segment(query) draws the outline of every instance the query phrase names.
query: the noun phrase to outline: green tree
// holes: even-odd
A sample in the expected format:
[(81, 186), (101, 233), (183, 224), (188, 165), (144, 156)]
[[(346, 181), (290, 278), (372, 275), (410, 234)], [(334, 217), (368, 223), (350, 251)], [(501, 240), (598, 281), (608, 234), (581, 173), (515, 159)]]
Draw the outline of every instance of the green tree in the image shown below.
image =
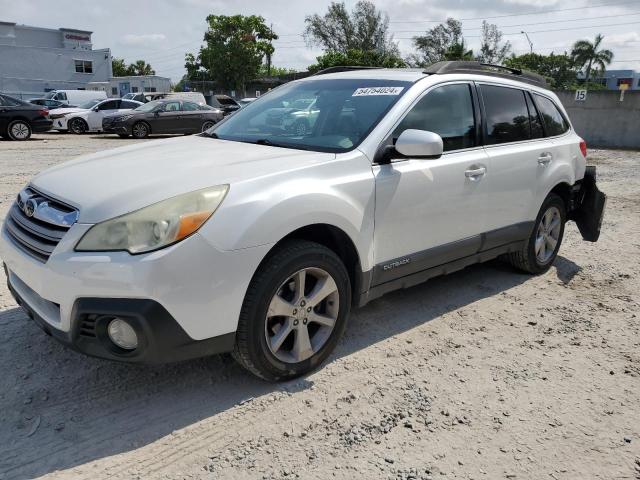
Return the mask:
[(601, 72), (605, 71), (607, 65), (611, 63), (614, 56), (613, 52), (607, 49), (599, 49), (604, 38), (601, 34), (597, 34), (593, 43), (587, 40), (580, 40), (575, 43), (572, 48), (571, 55), (576, 65), (582, 70), (584, 69), (585, 81), (588, 84), (593, 72), (592, 68), (594, 67)]
[(450, 46), (446, 52), (443, 60), (455, 61), (456, 60), (461, 60), (470, 61), (474, 60), (473, 50), (467, 50), (465, 44), (464, 39), (460, 39), (460, 43), (456, 43)]
[(317, 63), (308, 67), (308, 70), (313, 73), (327, 68), (339, 66), (364, 66), (388, 68), (399, 68), (407, 66), (404, 61), (399, 55), (393, 55), (372, 51), (364, 51), (356, 49), (352, 49), (345, 53), (332, 51), (329, 51), (322, 55), (317, 57)]
[(464, 40), (462, 34), (462, 26), (461, 22), (449, 17), (445, 23), (439, 25), (427, 31), (424, 35), (414, 37), (413, 42), (418, 53), (414, 54), (409, 57), (409, 63), (416, 66), (425, 66), (447, 59), (457, 52), (464, 54)]
[(271, 77), (283, 76), (289, 74), (296, 73), (295, 69), (279, 67), (273, 66), (269, 67), (263, 64), (259, 69), (258, 76), (262, 77), (273, 76)]
[(502, 39), (503, 35), (496, 25), (483, 21), (482, 26), (480, 54), (477, 56), (477, 60), (484, 63), (497, 64), (501, 64), (508, 56), (511, 51), (511, 43), (509, 42), (502, 43)]
[(375, 52), (382, 54), (399, 55), (398, 47), (389, 33), (389, 20), (388, 15), (376, 9), (375, 5), (369, 1), (358, 1), (351, 12), (348, 12), (344, 3), (332, 2), (324, 16), (316, 14), (305, 17), (306, 24), (304, 36), (309, 45), (318, 45), (328, 52), (335, 52), (345, 54), (349, 51), (358, 50), (365, 52)]
[(554, 54), (544, 55), (533, 53), (528, 53), (523, 55), (510, 57), (503, 62), (505, 66), (515, 68), (528, 70), (539, 74), (546, 77), (553, 89), (569, 89), (576, 81), (576, 77), (578, 70), (574, 61), (568, 54)]
[(129, 65), (126, 71), (126, 75), (132, 76), (155, 75), (155, 70), (146, 61), (142, 60), (138, 60), (134, 63)]
[(112, 73), (114, 77), (126, 76), (127, 74), (127, 67), (125, 63), (125, 60), (120, 58), (112, 58)]
[(264, 59), (271, 56), (275, 51), (271, 41), (278, 38), (264, 22), (264, 18), (260, 16), (250, 16), (236, 15), (232, 16), (216, 15), (207, 16), (208, 29), (204, 36), (205, 46), (201, 48), (198, 55), (187, 54), (185, 60), (185, 66), (189, 75), (195, 75), (199, 79), (206, 77), (215, 81), (223, 88), (243, 91), (247, 83), (258, 76)]

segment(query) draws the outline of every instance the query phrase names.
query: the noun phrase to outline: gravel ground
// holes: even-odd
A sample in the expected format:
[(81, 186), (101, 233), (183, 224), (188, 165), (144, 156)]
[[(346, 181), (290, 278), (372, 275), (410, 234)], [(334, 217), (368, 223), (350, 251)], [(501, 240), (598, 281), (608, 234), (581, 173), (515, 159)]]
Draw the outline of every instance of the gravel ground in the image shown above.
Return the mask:
[[(355, 312), (343, 340), (324, 368), (300, 380), (278, 385), (258, 381), (225, 356), (160, 367), (126, 366), (88, 358), (65, 349), (44, 334), (18, 309), (3, 283), (0, 292), (0, 479), (46, 477), (51, 478), (276, 479), (287, 478), (492, 479), (640, 479), (640, 152), (592, 150), (589, 163), (598, 164), (600, 187), (610, 196), (600, 243), (583, 243), (574, 225), (569, 226), (557, 263), (545, 276), (526, 276), (495, 260), (385, 297)], [(0, 142), (0, 218), (4, 217), (16, 193), (36, 172), (76, 155), (133, 142), (115, 137), (40, 135), (28, 143)]]

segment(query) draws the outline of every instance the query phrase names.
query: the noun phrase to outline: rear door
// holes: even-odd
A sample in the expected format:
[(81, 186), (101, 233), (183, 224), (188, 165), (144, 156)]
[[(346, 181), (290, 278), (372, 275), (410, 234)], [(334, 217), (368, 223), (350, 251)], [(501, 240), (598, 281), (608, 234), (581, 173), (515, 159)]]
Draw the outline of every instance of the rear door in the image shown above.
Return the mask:
[(478, 84), (484, 115), (484, 125), (485, 149), (490, 158), (493, 172), (490, 181), (490, 213), (488, 217), (488, 229), (495, 232), (496, 243), (505, 243), (525, 239), (529, 234), (535, 217), (531, 218), (532, 206), (536, 201), (538, 185), (547, 161), (553, 156), (553, 143), (544, 137), (539, 118), (527, 91), (523, 89), (502, 85), (483, 83)]
[(197, 104), (189, 101), (183, 101), (182, 103), (181, 122), (186, 131), (192, 133), (196, 133), (201, 131), (203, 122), (204, 124), (203, 116), (203, 112)]
[(415, 103), (393, 131), (391, 141), (395, 141), (405, 129), (418, 129), (438, 133), (443, 139), (444, 153), (439, 159), (426, 159), (410, 158), (395, 160), (390, 164), (373, 165), (376, 184), (375, 237), (375, 261), (377, 265), (374, 284), (379, 284), (475, 253), (481, 248), (481, 235), (486, 229), (486, 220), (490, 190), (488, 182), (492, 172), (487, 155), (480, 142), (479, 115), (473, 84), (469, 82), (455, 82), (434, 87)]

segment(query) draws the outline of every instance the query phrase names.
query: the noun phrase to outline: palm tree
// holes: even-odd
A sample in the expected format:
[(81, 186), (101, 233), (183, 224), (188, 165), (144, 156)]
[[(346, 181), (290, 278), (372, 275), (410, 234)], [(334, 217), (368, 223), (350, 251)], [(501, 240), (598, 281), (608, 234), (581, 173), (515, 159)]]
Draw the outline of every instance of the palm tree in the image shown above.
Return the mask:
[(599, 33), (592, 44), (589, 40), (578, 40), (573, 46), (571, 54), (573, 61), (582, 69), (586, 64), (585, 83), (589, 82), (593, 66), (597, 67), (602, 73), (611, 62), (614, 56), (613, 52), (607, 49), (599, 49), (604, 37)]

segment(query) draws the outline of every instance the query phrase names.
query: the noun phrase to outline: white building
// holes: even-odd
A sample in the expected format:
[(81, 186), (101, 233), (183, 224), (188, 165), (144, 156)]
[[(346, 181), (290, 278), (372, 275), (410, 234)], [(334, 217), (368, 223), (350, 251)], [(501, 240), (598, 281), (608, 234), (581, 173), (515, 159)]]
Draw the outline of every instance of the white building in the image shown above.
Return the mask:
[(52, 29), (35, 27), (0, 21), (0, 92), (27, 98), (41, 96), (48, 91), (58, 89), (84, 89), (89, 82), (106, 82), (112, 78), (112, 61), (110, 49), (93, 50), (91, 40), (92, 32), (68, 28)]
[(169, 78), (155, 75), (149, 75), (145, 76), (134, 76), (112, 77), (109, 81), (101, 82), (91, 82), (85, 87), (89, 90), (105, 91), (109, 97), (121, 97), (128, 93), (151, 92), (167, 92), (171, 91), (171, 82)]

